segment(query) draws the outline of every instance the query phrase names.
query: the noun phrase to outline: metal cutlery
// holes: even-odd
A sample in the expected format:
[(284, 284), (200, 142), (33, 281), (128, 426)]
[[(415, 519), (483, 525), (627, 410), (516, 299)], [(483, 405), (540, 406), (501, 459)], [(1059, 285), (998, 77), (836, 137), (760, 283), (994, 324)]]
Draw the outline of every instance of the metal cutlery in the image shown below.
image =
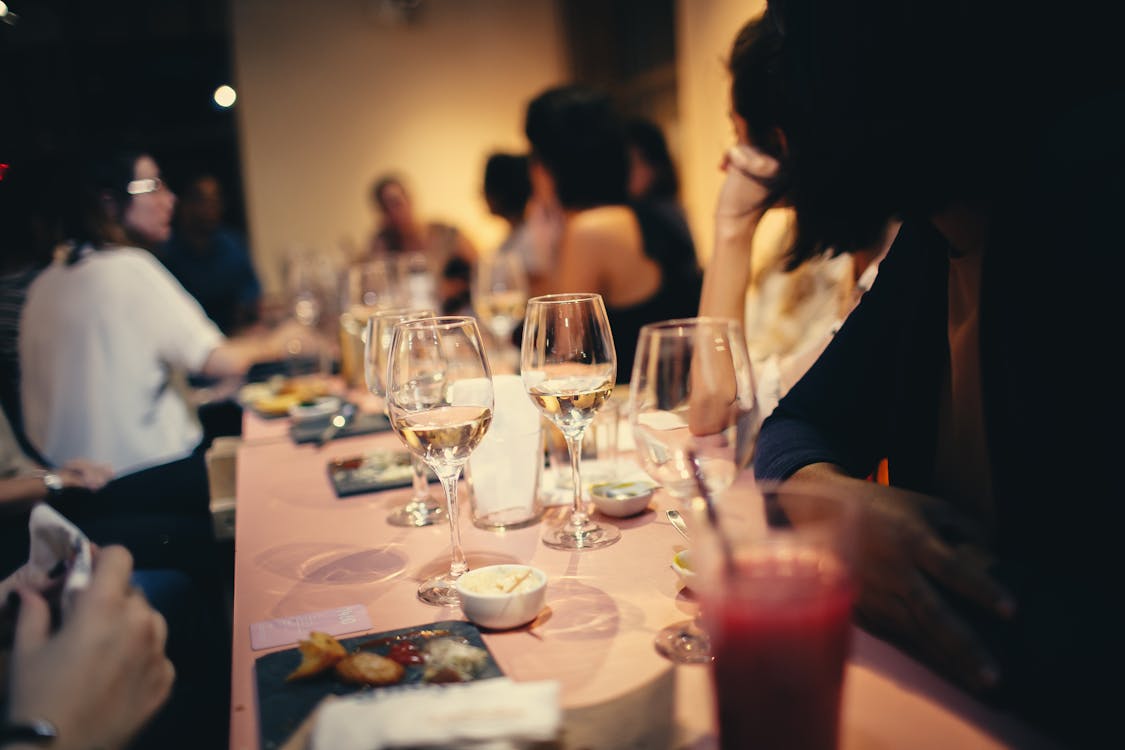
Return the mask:
[(316, 443), (317, 447), (321, 447), (336, 437), (339, 432), (354, 418), (357, 407), (353, 404), (349, 402), (345, 402), (337, 412), (332, 417), (329, 424), (319, 436)]

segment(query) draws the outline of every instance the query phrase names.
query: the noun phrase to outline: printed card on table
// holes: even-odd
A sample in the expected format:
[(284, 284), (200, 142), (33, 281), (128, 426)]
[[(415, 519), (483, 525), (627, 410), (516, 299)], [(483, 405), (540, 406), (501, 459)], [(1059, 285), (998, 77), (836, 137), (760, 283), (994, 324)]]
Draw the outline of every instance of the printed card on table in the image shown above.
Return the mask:
[(320, 611), (253, 623), (249, 626), (252, 651), (279, 646), (294, 644), (307, 637), (312, 630), (321, 631), (335, 636), (371, 629), (372, 625), (369, 614), (365, 606), (361, 604), (354, 604)]

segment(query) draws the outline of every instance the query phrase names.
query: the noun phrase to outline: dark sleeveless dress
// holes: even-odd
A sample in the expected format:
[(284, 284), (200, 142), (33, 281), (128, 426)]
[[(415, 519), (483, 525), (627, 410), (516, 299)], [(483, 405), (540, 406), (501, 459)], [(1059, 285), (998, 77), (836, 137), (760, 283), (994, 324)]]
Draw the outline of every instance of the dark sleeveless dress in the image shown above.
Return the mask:
[(648, 323), (697, 315), (702, 287), (702, 272), (699, 266), (691, 236), (683, 225), (674, 221), (659, 207), (644, 202), (630, 205), (639, 223), (645, 255), (659, 265), (661, 272), (661, 284), (655, 293), (646, 300), (627, 307), (606, 306), (617, 355), (617, 383), (630, 383), (640, 328)]

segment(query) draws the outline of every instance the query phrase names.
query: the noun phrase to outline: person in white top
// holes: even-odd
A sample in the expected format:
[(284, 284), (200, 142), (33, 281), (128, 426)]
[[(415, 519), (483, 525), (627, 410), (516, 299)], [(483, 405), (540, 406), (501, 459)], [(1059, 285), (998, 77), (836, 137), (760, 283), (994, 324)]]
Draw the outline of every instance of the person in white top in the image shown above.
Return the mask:
[(29, 288), (20, 326), (21, 391), (28, 437), (45, 458), (58, 465), (80, 456), (111, 465), (116, 476), (187, 458), (198, 448), (202, 435), (195, 413), (172, 384), (177, 371), (220, 377), (243, 374), (254, 361), (283, 357), (286, 343), (301, 335), (295, 323), (264, 336), (227, 340), (173, 276), (147, 251), (130, 245), (151, 246), (168, 239), (175, 197), (161, 179), (158, 166), (149, 155), (119, 155), (100, 163), (87, 179), (71, 217), (71, 250), (60, 254)]

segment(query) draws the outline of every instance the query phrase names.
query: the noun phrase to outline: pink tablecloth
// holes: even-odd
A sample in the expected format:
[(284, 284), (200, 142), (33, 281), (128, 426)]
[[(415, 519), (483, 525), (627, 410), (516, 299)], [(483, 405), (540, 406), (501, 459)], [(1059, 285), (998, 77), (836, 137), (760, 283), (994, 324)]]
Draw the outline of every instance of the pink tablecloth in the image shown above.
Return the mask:
[[(652, 638), (660, 627), (693, 615), (695, 603), (680, 587), (669, 561), (682, 542), (662, 513), (675, 502), (658, 492), (651, 512), (619, 522), (623, 539), (609, 548), (578, 553), (551, 550), (540, 544), (541, 525), (503, 534), (481, 530), (463, 522), (463, 541), (471, 566), (513, 560), (537, 565), (549, 574), (548, 612), (534, 628), (484, 636), (504, 673), (516, 680), (558, 679), (566, 715), (567, 747), (655, 747), (703, 749), (715, 746), (708, 670), (695, 666), (674, 667), (653, 651)], [(378, 631), (461, 617), (460, 610), (427, 606), (414, 597), (418, 582), (427, 573), (448, 565), (449, 531), (445, 525), (416, 529), (394, 528), (383, 521), (390, 507), (407, 499), (408, 489), (336, 499), (324, 468), (329, 459), (398, 444), (391, 434), (343, 439), (322, 448), (292, 445), (280, 424), (250, 425), (237, 460), (237, 518), (232, 683), (231, 749), (250, 750), (258, 747), (253, 662), (261, 653), (250, 650), (249, 625), (257, 621), (357, 603), (365, 604)], [(1011, 719), (990, 711), (891, 647), (858, 630), (844, 694), (844, 749), (1049, 747), (1045, 741)]]

